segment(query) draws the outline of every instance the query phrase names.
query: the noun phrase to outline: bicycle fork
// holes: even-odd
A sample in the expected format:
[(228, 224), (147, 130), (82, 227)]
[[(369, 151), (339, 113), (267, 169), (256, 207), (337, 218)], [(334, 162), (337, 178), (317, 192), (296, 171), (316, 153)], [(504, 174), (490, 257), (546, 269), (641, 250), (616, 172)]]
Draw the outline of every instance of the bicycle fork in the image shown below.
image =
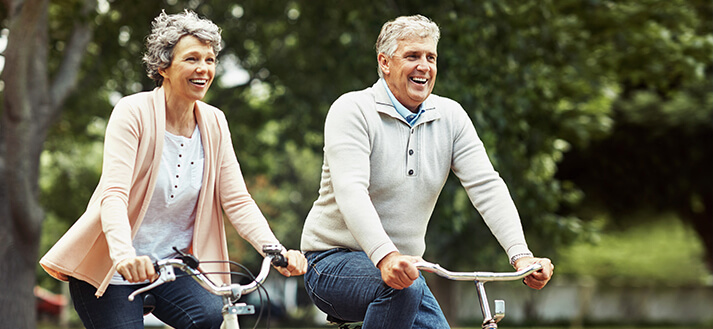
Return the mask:
[(484, 286), (484, 282), (479, 281), (475, 281), (476, 288), (484, 320), (483, 319), (482, 329), (493, 329), (497, 328), (497, 323), (504, 318), (505, 314), (505, 304), (504, 300), (494, 300), (495, 312), (494, 316), (492, 315), (487, 297)]

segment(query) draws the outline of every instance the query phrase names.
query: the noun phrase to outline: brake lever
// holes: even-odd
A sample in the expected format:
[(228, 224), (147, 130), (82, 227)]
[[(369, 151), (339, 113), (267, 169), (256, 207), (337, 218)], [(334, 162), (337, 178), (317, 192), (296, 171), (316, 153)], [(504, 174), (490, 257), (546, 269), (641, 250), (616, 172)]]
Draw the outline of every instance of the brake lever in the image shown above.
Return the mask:
[(153, 282), (147, 286), (136, 290), (129, 295), (128, 298), (129, 302), (134, 301), (135, 297), (136, 296), (142, 293), (150, 290), (154, 288), (167, 282), (174, 281), (176, 277), (173, 266), (169, 264), (168, 266), (164, 266), (160, 268), (160, 274), (158, 278)]
[(198, 259), (194, 255), (186, 253), (178, 249), (177, 249), (174, 245), (173, 250), (179, 254), (181, 256), (179, 257), (183, 262), (184, 264), (193, 269), (198, 269), (200, 263)]

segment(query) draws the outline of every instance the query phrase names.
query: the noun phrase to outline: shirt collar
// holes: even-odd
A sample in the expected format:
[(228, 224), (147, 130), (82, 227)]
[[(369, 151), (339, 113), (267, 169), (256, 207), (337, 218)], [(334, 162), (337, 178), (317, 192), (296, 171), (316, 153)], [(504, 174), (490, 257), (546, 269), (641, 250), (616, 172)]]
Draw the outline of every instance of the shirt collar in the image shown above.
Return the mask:
[(381, 80), (392, 104), (400, 115), (410, 124), (413, 125), (424, 111), (423, 104), (419, 105), (419, 111), (415, 114), (409, 110), (396, 99), (385, 80), (383, 78), (379, 80)]

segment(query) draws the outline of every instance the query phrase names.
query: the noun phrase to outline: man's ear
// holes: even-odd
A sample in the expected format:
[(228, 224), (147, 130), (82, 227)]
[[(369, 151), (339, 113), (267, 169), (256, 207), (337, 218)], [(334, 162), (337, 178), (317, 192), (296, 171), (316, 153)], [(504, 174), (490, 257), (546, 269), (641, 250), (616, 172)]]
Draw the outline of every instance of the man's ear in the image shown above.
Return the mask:
[(377, 56), (377, 59), (379, 67), (383, 74), (387, 74), (391, 71), (389, 70), (390, 66), (390, 57), (383, 53), (379, 53)]

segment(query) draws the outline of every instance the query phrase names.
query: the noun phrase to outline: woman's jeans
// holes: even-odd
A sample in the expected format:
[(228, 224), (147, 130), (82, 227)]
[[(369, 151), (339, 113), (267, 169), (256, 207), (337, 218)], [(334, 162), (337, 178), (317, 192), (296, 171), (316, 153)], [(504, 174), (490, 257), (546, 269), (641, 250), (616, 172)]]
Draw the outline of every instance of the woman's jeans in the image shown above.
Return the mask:
[(317, 307), (329, 315), (351, 322), (363, 321), (363, 329), (391, 328), (450, 328), (441, 309), (421, 275), (410, 287), (400, 290), (390, 288), (383, 282), (380, 272), (364, 252), (344, 249), (332, 249), (321, 252), (310, 252), (306, 253), (309, 266), (304, 278), (308, 294)]
[(96, 288), (86, 282), (70, 277), (69, 286), (74, 306), (85, 327), (89, 329), (98, 328), (144, 328), (143, 321), (143, 300), (145, 295), (149, 293), (155, 296), (156, 304), (153, 313), (158, 319), (175, 328), (220, 328), (223, 319), (221, 312), (223, 304), (221, 297), (211, 294), (203, 288), (193, 279), (187, 276), (180, 276), (183, 272), (176, 270), (177, 277), (176, 281), (165, 283), (145, 293), (138, 295), (133, 302), (129, 302), (127, 298), (133, 291), (147, 285), (110, 285), (102, 297), (95, 297)]

